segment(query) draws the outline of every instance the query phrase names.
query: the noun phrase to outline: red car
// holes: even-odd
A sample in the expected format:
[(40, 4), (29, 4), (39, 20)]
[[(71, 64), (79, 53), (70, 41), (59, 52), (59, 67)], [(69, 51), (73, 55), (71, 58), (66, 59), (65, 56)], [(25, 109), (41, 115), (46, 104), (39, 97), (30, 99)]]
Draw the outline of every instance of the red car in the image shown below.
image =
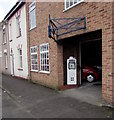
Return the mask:
[(93, 82), (94, 80), (98, 80), (99, 76), (100, 78), (101, 70), (97, 69), (99, 68), (94, 66), (83, 65), (82, 68), (82, 79), (87, 80), (89, 82)]

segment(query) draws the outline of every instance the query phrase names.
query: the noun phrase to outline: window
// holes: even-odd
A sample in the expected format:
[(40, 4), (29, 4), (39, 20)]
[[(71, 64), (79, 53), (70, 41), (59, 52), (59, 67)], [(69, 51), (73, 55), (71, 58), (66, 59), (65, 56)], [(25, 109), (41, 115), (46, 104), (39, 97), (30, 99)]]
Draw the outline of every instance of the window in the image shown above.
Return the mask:
[(6, 53), (5, 55), (5, 67), (7, 70), (8, 66), (8, 58)]
[(31, 71), (38, 71), (38, 64), (37, 51), (37, 46), (33, 46), (32, 48), (31, 46)]
[(29, 20), (30, 30), (36, 27), (36, 4), (35, 0), (29, 5)]
[(21, 24), (20, 15), (16, 18), (17, 22), (17, 36), (21, 36)]
[(9, 24), (9, 40), (12, 40), (12, 26), (13, 25)]
[(19, 49), (19, 56), (20, 64), (20, 68), (23, 68), (22, 59), (22, 49)]
[(65, 10), (74, 6), (75, 5), (80, 3), (81, 2), (85, 0), (65, 0)]
[(49, 44), (47, 43), (48, 44), (44, 44), (40, 45), (40, 71), (43, 72), (49, 72)]
[(7, 43), (6, 42), (6, 31), (4, 27), (3, 32), (3, 44)]

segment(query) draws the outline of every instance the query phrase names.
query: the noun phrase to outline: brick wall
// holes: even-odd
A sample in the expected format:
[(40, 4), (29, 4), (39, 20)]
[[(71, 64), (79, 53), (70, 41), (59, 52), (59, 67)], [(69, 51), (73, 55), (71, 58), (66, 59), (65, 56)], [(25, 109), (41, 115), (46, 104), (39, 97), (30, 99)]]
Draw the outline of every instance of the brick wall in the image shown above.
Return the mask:
[(113, 90), (112, 88), (113, 92), (112, 95), (113, 105), (114, 107), (114, 3), (113, 1), (112, 8), (112, 86)]
[[(39, 72), (37, 73), (31, 72), (31, 79), (37, 82), (50, 87), (54, 88), (63, 85), (63, 49), (62, 45), (59, 45), (51, 39), (48, 38), (48, 29), (47, 31), (48, 23), (48, 18), (49, 14), (50, 14), (52, 18), (77, 17), (75, 18), (80, 17), (86, 16), (86, 21), (87, 29), (83, 30), (66, 35), (62, 38), (64, 38), (81, 34), (102, 29), (102, 76), (103, 74), (102, 81), (102, 90), (103, 100), (110, 104), (111, 102), (112, 104), (112, 46), (112, 3), (82, 3), (72, 8), (67, 11), (63, 12), (64, 8), (64, 3), (57, 3), (53, 2), (55, 3), (37, 3), (36, 6), (36, 23), (37, 27), (29, 32), (28, 11), (28, 6), (27, 9), (27, 27), (28, 49), (28, 55), (29, 71), (30, 71), (30, 52), (29, 47), (33, 45), (37, 45), (38, 47), (38, 65), (40, 70), (40, 67), (39, 45), (43, 43), (49, 43), (49, 48), (50, 48), (49, 52), (50, 66), (50, 74), (44, 74)], [(29, 72), (29, 76), (30, 76), (30, 72)]]

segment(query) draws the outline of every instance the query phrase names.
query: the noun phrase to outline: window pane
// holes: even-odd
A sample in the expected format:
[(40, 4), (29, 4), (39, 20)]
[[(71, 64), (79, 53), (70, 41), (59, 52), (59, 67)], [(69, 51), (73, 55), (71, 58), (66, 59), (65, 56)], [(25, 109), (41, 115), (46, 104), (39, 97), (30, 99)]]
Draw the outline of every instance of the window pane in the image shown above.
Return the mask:
[(37, 59), (37, 54), (33, 54), (35, 55), (31, 55), (31, 59)]
[(77, 0), (74, 0), (74, 4), (77, 3)]
[(44, 57), (46, 58), (46, 53), (44, 54), (45, 56)]
[(20, 67), (22, 68), (23, 67), (22, 64), (22, 55), (20, 58)]
[(23, 67), (22, 60), (22, 49), (20, 49), (19, 52), (20, 62), (20, 66), (18, 67), (22, 68)]
[(47, 53), (47, 58), (49, 58), (49, 53)]
[(49, 66), (47, 66), (47, 71), (49, 71)]
[(73, 4), (73, 0), (70, 0), (70, 6), (74, 5)]
[(34, 69), (37, 70), (38, 70), (38, 66), (36, 65), (34, 65)]
[(49, 65), (49, 60), (47, 60), (47, 64)]
[(31, 69), (34, 69), (34, 65), (33, 64)]
[(20, 50), (20, 55), (22, 55), (22, 50)]
[(37, 64), (37, 60), (32, 60), (32, 64)]
[(69, 0), (66, 0), (66, 8), (70, 7), (69, 6)]

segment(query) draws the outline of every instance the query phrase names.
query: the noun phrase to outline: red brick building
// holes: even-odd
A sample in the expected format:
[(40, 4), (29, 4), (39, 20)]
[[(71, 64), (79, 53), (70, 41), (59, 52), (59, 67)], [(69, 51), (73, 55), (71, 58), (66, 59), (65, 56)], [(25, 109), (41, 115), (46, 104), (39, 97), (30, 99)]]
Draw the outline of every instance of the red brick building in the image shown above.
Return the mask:
[[(53, 88), (59, 88), (64, 85), (66, 84), (67, 75), (67, 60), (70, 56), (74, 56), (77, 60), (78, 65), (81, 66), (84, 61), (88, 61), (89, 60), (85, 58), (87, 57), (84, 55), (88, 53), (83, 52), (88, 48), (86, 45), (86, 42), (90, 42), (87, 44), (91, 44), (92, 47), (97, 48), (95, 61), (93, 60), (94, 63), (98, 62), (98, 64), (102, 65), (102, 97), (104, 102), (111, 105), (114, 101), (112, 97), (114, 93), (112, 89), (113, 87), (112, 81), (113, 77), (112, 64), (113, 59), (112, 54), (114, 54), (113, 49), (114, 51), (113, 43), (114, 35), (112, 35), (113, 31), (113, 15), (114, 15), (113, 11), (114, 7), (113, 3), (109, 2), (105, 3), (101, 3), (97, 2), (93, 3), (80, 1), (81, 2), (75, 3), (70, 3), (66, 4), (62, 2), (50, 2), (44, 3), (46, 2), (36, 2), (31, 3), (27, 2), (27, 33), (28, 53), (29, 79), (40, 84)], [(76, 18), (85, 17), (86, 21), (86, 28), (73, 32), (64, 35), (58, 38), (58, 42), (56, 42), (48, 37), (49, 13), (52, 19), (53, 18)], [(77, 68), (77, 75), (78, 85), (81, 85), (81, 72), (80, 68)], [(91, 51), (91, 48), (86, 51)], [(86, 46), (86, 47), (85, 48), (82, 46)], [(45, 61), (44, 63), (42, 62)]]

